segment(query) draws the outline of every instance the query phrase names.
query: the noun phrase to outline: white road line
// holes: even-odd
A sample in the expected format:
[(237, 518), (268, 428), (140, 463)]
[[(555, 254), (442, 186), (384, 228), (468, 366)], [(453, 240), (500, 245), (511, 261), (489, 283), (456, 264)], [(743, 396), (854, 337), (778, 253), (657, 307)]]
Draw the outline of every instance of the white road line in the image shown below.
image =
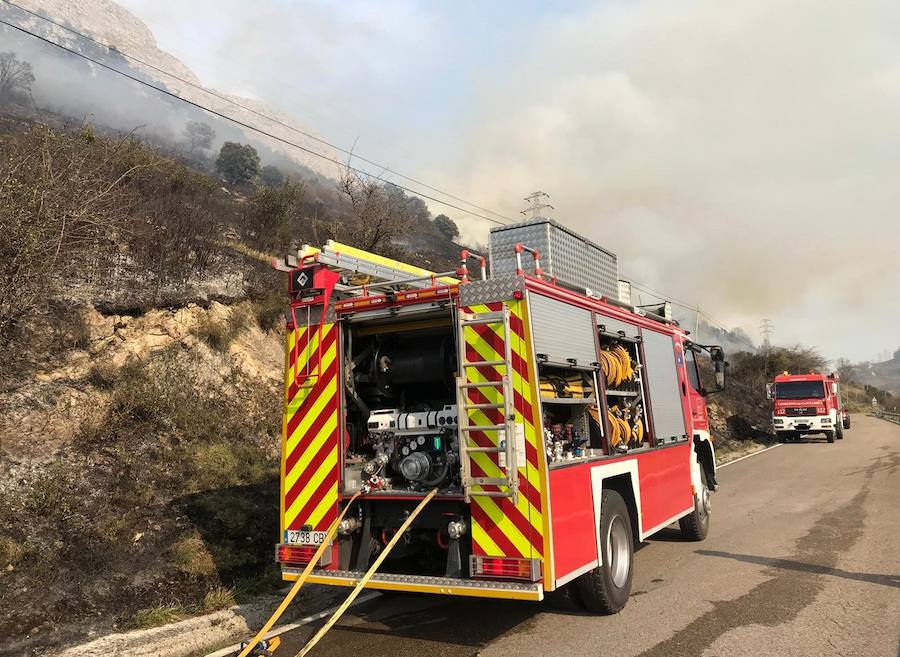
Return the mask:
[[(340, 605), (335, 606), (299, 620), (295, 622), (279, 626), (273, 629), (264, 636), (264, 639), (268, 639), (296, 629), (302, 626), (322, 619), (331, 615), (337, 610)], [(209, 654), (205, 657), (226, 657), (235, 653), (240, 650), (241, 643), (237, 643)], [(369, 601), (381, 595), (378, 591), (372, 591), (361, 595), (350, 606), (351, 608)]]
[(782, 446), (783, 445), (779, 443), (769, 447), (756, 451), (733, 460), (727, 462), (723, 464), (717, 465), (717, 469), (719, 469), (746, 459), (751, 457), (756, 456), (765, 452)]

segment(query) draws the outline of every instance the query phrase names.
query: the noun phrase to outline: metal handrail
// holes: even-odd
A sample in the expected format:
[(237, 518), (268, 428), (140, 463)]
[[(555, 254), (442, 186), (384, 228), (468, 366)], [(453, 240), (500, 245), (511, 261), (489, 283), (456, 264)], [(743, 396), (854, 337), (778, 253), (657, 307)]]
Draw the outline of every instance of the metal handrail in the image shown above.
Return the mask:
[(873, 416), (881, 418), (894, 423), (900, 424), (900, 413), (887, 412), (879, 409), (873, 410)]
[(407, 278), (398, 280), (370, 283), (343, 288), (341, 292), (350, 293), (361, 291), (367, 297), (369, 290), (385, 288), (390, 288), (401, 285), (424, 281), (430, 281), (433, 287), (444, 285), (452, 286), (454, 284), (441, 282), (439, 279), (447, 277), (457, 273), (456, 271), (449, 271)]

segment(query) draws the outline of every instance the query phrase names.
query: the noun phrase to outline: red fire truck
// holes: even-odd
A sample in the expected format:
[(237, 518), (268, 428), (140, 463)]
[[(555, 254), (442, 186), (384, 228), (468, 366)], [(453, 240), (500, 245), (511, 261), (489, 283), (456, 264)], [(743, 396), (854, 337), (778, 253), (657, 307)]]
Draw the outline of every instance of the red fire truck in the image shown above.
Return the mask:
[(808, 374), (791, 374), (785, 372), (775, 377), (774, 383), (767, 384), (767, 398), (774, 400), (773, 419), (773, 427), (781, 442), (796, 440), (805, 435), (823, 433), (830, 444), (836, 439), (843, 439), (845, 430), (850, 429), (850, 417), (842, 402), (838, 375), (834, 373), (828, 375), (812, 372)]
[[(515, 269), (502, 269), (496, 253), (490, 278), (485, 259), (465, 252), (459, 270), (436, 274), (331, 242), (321, 249), (308, 248), (278, 266), (289, 274), (290, 305), (287, 335), (281, 482), (281, 541), (275, 550), (285, 580), (296, 580), (352, 496), (357, 495), (308, 581), (335, 586), (354, 586), (429, 491), (438, 491), (365, 586), (375, 589), (536, 601), (570, 584), (588, 610), (613, 614), (625, 606), (631, 586), (634, 545), (677, 520), (686, 538), (702, 541), (709, 528), (710, 492), (716, 490), (716, 468), (705, 403), (707, 392), (697, 362), (702, 353), (714, 362), (716, 389), (724, 388), (726, 364), (720, 347), (697, 344), (677, 323), (603, 295), (562, 285), (541, 268), (539, 252), (520, 242), (509, 247)], [(475, 258), (481, 273), (470, 278), (468, 266)]]

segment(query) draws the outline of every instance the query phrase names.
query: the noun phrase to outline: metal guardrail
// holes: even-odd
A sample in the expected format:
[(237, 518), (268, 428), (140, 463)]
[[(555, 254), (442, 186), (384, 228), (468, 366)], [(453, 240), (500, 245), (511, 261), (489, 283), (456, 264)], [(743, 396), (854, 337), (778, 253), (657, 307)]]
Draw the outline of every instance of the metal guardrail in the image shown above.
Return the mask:
[(881, 418), (894, 423), (900, 424), (900, 413), (887, 412), (881, 410), (877, 410), (872, 413), (873, 416)]

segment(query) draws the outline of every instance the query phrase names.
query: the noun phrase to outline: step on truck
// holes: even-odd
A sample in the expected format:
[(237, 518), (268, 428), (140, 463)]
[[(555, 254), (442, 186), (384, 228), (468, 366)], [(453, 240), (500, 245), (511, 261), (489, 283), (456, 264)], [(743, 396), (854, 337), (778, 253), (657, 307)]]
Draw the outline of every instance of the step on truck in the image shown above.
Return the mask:
[(767, 384), (767, 397), (773, 401), (773, 429), (781, 442), (797, 441), (804, 435), (824, 434), (829, 444), (844, 437), (844, 432), (850, 428), (850, 417), (842, 401), (838, 373), (824, 374), (813, 372), (806, 374), (792, 374), (784, 372), (774, 378), (774, 382)]
[[(707, 391), (697, 363), (702, 356), (713, 359), (716, 389), (724, 388), (726, 365), (721, 347), (698, 344), (674, 321), (620, 302), (614, 256), (549, 220), (533, 220), (491, 234), (491, 276), (486, 258), (463, 251), (459, 269), (436, 274), (333, 242), (276, 263), (289, 277), (290, 303), (286, 335), (281, 486), (281, 539), (275, 550), (285, 580), (297, 580), (352, 497), (353, 501), (307, 581), (324, 585), (355, 586), (427, 493), (438, 490), (365, 586), (372, 589), (538, 601), (556, 590), (575, 591), (587, 609), (612, 614), (625, 606), (631, 586), (635, 544), (675, 522), (691, 541), (705, 538), (710, 522), (710, 492), (716, 489), (716, 467), (705, 402)], [(543, 270), (536, 242), (560, 255)]]

